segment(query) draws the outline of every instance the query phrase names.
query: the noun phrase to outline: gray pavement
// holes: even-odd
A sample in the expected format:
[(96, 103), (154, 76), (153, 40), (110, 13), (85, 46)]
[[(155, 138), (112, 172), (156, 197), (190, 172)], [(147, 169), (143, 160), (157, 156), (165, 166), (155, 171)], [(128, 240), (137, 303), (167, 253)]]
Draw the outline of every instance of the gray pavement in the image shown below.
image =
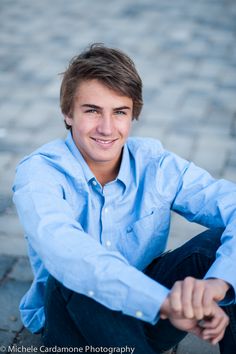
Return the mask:
[[(32, 276), (27, 258), (26, 246), (11, 198), (11, 187), (17, 162), (41, 144), (66, 134), (58, 102), (60, 79), (59, 73), (65, 69), (69, 59), (90, 43), (99, 42), (123, 49), (133, 58), (143, 79), (145, 104), (140, 121), (134, 124), (133, 135), (150, 136), (160, 139), (167, 148), (207, 169), (216, 177), (229, 179), (236, 182), (236, 6), (235, 0), (199, 0), (194, 2), (186, 0), (133, 0), (105, 1), (77, 0), (63, 1), (0, 0), (0, 199), (0, 351), (13, 344), (29, 346), (39, 344), (39, 337), (31, 335), (23, 329), (17, 308), (19, 300), (29, 286)], [(185, 222), (174, 214), (170, 241), (168, 247), (173, 248), (200, 231), (203, 227)], [(186, 353), (215, 353), (219, 350), (188, 336), (179, 346), (177, 354)]]

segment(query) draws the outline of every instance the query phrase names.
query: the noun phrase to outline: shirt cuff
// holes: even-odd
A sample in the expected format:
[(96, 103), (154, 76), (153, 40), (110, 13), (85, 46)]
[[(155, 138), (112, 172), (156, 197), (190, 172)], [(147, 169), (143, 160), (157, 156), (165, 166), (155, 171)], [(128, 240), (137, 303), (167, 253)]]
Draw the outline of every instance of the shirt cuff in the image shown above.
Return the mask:
[[(206, 274), (204, 278), (204, 279), (215, 278), (221, 279), (228, 283), (230, 287), (227, 292), (225, 298), (218, 303), (223, 306), (234, 304), (236, 303), (236, 299), (235, 297), (236, 291), (235, 270), (235, 265), (234, 265), (230, 262), (226, 265), (224, 259), (224, 266), (222, 261), (219, 256), (216, 260), (212, 265)], [(225, 269), (227, 269), (227, 272), (225, 272)]]
[(149, 283), (147, 287), (144, 286), (140, 292), (130, 289), (127, 296), (125, 306), (124, 304), (123, 311), (124, 313), (155, 325), (158, 321), (160, 317), (160, 308), (169, 293), (168, 289), (152, 279), (146, 279)]

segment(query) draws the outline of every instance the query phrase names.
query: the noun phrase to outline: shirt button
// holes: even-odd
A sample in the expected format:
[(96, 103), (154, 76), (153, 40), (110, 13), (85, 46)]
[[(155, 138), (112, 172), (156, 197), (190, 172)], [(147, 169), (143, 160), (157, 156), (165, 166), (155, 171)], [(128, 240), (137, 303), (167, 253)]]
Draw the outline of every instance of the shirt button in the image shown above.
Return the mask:
[(136, 317), (138, 318), (142, 318), (143, 317), (143, 313), (142, 312), (138, 310), (137, 312), (136, 310)]
[(105, 213), (108, 213), (108, 209), (107, 206), (104, 210)]
[(95, 187), (97, 184), (97, 183), (94, 179), (92, 182)]
[(89, 296), (92, 297), (94, 296), (94, 291), (90, 290), (88, 293)]
[(106, 242), (106, 246), (109, 247), (111, 246), (111, 241), (109, 240), (107, 241)]

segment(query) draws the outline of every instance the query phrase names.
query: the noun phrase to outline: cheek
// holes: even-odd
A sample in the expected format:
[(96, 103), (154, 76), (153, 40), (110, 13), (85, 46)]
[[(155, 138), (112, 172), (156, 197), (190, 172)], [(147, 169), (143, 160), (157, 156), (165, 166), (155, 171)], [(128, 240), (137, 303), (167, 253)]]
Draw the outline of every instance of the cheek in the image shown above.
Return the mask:
[(81, 135), (85, 135), (90, 133), (94, 128), (94, 125), (92, 124), (89, 123), (91, 122), (87, 122), (81, 121), (83, 122), (76, 122), (75, 126), (74, 124), (74, 129), (76, 130), (77, 134)]
[(123, 133), (121, 134), (125, 136), (129, 135), (129, 134), (131, 127), (131, 123), (124, 122), (120, 127), (120, 132)]

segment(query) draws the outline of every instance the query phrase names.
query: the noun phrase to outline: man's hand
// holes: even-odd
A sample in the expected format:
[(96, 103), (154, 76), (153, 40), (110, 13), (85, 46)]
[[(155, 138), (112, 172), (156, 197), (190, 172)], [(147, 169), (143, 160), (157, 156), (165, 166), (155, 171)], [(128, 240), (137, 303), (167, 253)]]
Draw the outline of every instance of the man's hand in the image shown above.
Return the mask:
[(224, 312), (217, 304), (216, 302), (223, 299), (230, 285), (219, 279), (199, 280), (189, 277), (188, 276), (185, 280), (176, 282), (171, 290), (169, 295), (162, 305), (160, 317), (164, 319), (168, 318), (173, 325), (177, 328), (194, 334), (205, 340), (209, 340), (213, 344), (215, 344), (223, 338), (225, 330), (229, 322), (228, 316)]
[(184, 316), (181, 312), (173, 312), (171, 308), (169, 296), (165, 299), (165, 300), (161, 307), (160, 315), (161, 319), (166, 319), (168, 318), (171, 323), (177, 328), (181, 330), (193, 333), (197, 335), (200, 335), (202, 329), (199, 325), (198, 321), (195, 319), (189, 319), (185, 317)]
[(192, 333), (204, 340), (207, 340), (213, 344), (216, 344), (223, 338), (226, 328), (229, 323), (229, 318), (219, 306), (214, 302), (211, 307), (212, 311), (210, 315), (205, 317), (200, 321), (194, 318), (190, 319), (183, 316), (183, 314), (174, 312), (171, 309), (169, 298), (168, 296), (161, 307), (161, 318), (164, 319), (168, 318), (172, 325), (179, 329), (187, 332)]
[(171, 310), (176, 313), (182, 313), (184, 317), (189, 319), (194, 318), (200, 320), (205, 316), (210, 316), (212, 312), (212, 307), (214, 303), (224, 299), (226, 293), (230, 286), (224, 281), (220, 279), (215, 279), (199, 280), (191, 277), (187, 277), (182, 281), (177, 281), (172, 288), (169, 297)]

